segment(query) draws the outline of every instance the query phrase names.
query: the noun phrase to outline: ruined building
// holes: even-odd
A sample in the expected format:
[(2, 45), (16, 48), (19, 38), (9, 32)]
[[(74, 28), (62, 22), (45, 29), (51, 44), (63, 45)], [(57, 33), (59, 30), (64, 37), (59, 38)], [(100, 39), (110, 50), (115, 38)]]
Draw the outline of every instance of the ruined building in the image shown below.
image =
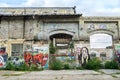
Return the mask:
[(89, 16), (91, 17), (86, 16), (82, 16), (82, 14), (77, 14), (75, 8), (76, 7), (32, 7), (34, 8), (26, 7), (27, 8), (17, 7), (13, 8), (9, 7), (1, 7), (0, 10), (0, 47), (6, 47), (6, 52), (7, 52), (9, 56), (19, 56), (23, 55), (24, 51), (35, 47), (39, 47), (44, 46), (49, 48), (49, 43), (52, 42), (57, 48), (58, 49), (57, 54), (69, 54), (70, 52), (69, 45), (71, 41), (74, 41), (74, 46), (73, 53), (77, 54), (78, 53), (80, 52), (80, 48), (85, 47), (87, 47), (89, 51), (91, 58), (93, 57), (97, 57), (101, 59), (102, 60), (108, 60), (112, 59), (115, 54), (116, 53), (120, 54), (120, 46), (119, 42), (120, 36), (120, 17), (104, 17), (98, 16), (100, 17)]

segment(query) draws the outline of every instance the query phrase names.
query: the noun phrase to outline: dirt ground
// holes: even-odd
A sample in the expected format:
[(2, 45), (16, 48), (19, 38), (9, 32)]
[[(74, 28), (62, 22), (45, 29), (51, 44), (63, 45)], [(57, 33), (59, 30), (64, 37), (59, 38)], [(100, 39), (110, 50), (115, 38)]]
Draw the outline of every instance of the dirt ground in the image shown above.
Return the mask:
[(91, 70), (61, 70), (55, 71), (51, 70), (35, 71), (29, 72), (25, 71), (27, 72), (15, 71), (0, 71), (0, 80), (120, 80), (120, 70), (103, 69), (97, 71)]

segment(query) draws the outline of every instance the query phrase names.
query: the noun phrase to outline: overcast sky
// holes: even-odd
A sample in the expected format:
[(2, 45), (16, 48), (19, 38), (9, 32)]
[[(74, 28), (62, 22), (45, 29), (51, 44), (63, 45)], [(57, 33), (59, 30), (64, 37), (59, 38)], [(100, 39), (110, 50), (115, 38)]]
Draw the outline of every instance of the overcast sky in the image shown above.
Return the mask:
[(0, 7), (71, 7), (76, 6), (76, 9), (77, 13), (82, 13), (84, 17), (85, 16), (120, 16), (120, 0), (0, 0)]

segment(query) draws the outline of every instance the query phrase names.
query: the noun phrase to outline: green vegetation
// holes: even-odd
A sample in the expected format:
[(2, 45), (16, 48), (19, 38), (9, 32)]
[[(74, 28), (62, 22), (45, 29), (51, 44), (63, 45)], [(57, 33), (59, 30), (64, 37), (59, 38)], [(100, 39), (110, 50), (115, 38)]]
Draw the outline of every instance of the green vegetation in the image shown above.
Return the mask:
[(119, 69), (119, 67), (117, 61), (113, 60), (111, 61), (109, 61), (105, 62), (105, 69)]
[(89, 60), (87, 64), (86, 64), (84, 68), (86, 69), (95, 70), (100, 69), (102, 65), (101, 66), (101, 61), (99, 59), (95, 58), (94, 58), (90, 60)]
[(66, 63), (65, 65), (64, 63), (64, 69), (70, 69), (70, 64)]
[(42, 68), (38, 68), (37, 66), (33, 64), (29, 67), (24, 63), (20, 65), (15, 65), (12, 63), (8, 62), (6, 65), (5, 70), (9, 70), (20, 71), (38, 71), (42, 70)]
[(112, 74), (110, 75), (114, 78), (118, 78), (116, 75)]
[(49, 45), (49, 53), (51, 54), (55, 54), (55, 53), (57, 49), (53, 44), (52, 41)]
[(80, 66), (76, 67), (77, 70), (84, 70), (84, 68)]
[(51, 63), (50, 69), (55, 70), (61, 70), (63, 67), (63, 65), (61, 61), (56, 59), (57, 60), (53, 60), (55, 61)]
[(1, 75), (4, 76), (19, 76), (23, 74), (3, 74), (5, 75)]

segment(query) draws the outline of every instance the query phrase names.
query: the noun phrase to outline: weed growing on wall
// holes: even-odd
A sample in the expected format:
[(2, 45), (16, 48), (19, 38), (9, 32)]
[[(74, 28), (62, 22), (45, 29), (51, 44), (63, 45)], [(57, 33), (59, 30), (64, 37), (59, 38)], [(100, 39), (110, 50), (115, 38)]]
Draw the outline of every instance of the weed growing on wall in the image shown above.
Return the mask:
[(57, 49), (53, 44), (52, 41), (49, 45), (49, 53), (51, 54), (55, 54), (55, 53)]

